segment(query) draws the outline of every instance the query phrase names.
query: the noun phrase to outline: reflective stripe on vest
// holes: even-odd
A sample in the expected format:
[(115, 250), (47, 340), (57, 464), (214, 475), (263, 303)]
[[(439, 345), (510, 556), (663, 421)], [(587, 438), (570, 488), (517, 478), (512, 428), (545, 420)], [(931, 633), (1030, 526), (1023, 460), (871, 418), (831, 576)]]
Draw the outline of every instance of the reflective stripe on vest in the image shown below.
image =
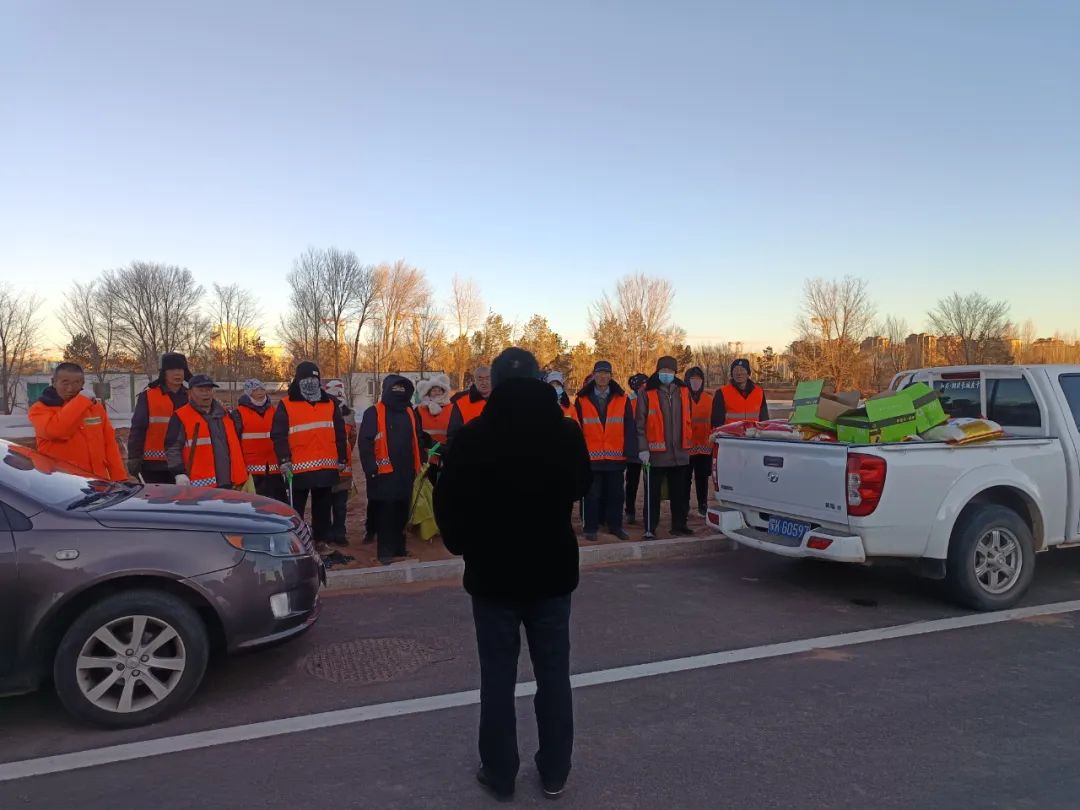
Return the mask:
[(288, 440), (294, 474), (327, 469), (338, 471), (338, 454), (336, 432), (333, 419), (336, 406), (332, 401), (322, 401), (315, 403), (285, 399), (281, 403), (287, 414), (289, 423)]
[(608, 413), (613, 415), (602, 421), (597, 408), (589, 397), (583, 396), (577, 400), (577, 407), (581, 409), (581, 418), (580, 422), (591, 462), (625, 462), (625, 442), (624, 417), (627, 398), (623, 395), (611, 395), (608, 404)]
[(711, 455), (711, 447), (709, 439), (711, 432), (711, 418), (714, 398), (711, 393), (701, 391), (696, 403), (691, 396), (692, 422), (692, 445), (689, 449), (691, 455)]
[(246, 405), (239, 405), (237, 410), (241, 424), (241, 443), (247, 467), (249, 473), (260, 475), (279, 472), (278, 461), (270, 433), (275, 412), (274, 408), (268, 407), (261, 414), (253, 408)]
[[(375, 405), (377, 421), (377, 432), (374, 438), (374, 452), (378, 474), (382, 475), (394, 473), (394, 469), (390, 457), (389, 442), (387, 437), (386, 408), (384, 403), (380, 402)], [(412, 430), (410, 430), (413, 460), (413, 473), (420, 469), (420, 455), (418, 438), (416, 432), (416, 425), (417, 417), (414, 411), (408, 409)]]
[(742, 421), (759, 421), (764, 399), (764, 392), (760, 387), (756, 386), (752, 389), (749, 396), (745, 396), (733, 384), (728, 383), (721, 390), (725, 408), (725, 424), (729, 424)]
[(145, 394), (148, 413), (148, 425), (144, 439), (143, 456), (144, 461), (166, 461), (165, 442), (168, 425), (176, 409), (172, 397), (168, 394), (163, 392), (160, 386), (145, 389)]
[[(190, 479), (190, 487), (218, 487), (215, 450), (210, 432), (210, 426), (206, 417), (188, 404), (176, 410), (176, 416), (183, 426), (185, 433), (183, 457), (186, 473)], [(231, 484), (239, 486), (245, 483), (248, 473), (239, 439), (231, 417), (226, 413), (221, 420), (225, 431), (229, 459)], [(199, 437), (195, 439), (196, 431)]]
[[(646, 438), (650, 452), (667, 452), (668, 448), (664, 419), (659, 397), (659, 391), (655, 389), (647, 391)], [(689, 389), (683, 386), (679, 388), (681, 400), (681, 448), (688, 451), (693, 445), (692, 413)]]

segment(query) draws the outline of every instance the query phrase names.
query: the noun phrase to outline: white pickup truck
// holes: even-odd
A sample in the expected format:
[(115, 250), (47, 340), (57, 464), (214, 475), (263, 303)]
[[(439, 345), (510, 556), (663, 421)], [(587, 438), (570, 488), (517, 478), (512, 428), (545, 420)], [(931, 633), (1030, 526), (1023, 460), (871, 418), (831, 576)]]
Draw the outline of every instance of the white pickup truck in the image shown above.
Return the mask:
[(1080, 366), (993, 366), (936, 368), (900, 373), (891, 384), (896, 391), (920, 380), (939, 390), (946, 412), (955, 417), (986, 417), (1003, 425), (1007, 438), (962, 447), (933, 442), (855, 445), (718, 437), (714, 449), (714, 479), (718, 506), (709, 510), (708, 521), (728, 537), (745, 546), (786, 556), (866, 564), (904, 562), (925, 576), (946, 580), (951, 597), (979, 610), (1008, 608), (1022, 596), (1033, 578), (1036, 553), (1080, 544)]

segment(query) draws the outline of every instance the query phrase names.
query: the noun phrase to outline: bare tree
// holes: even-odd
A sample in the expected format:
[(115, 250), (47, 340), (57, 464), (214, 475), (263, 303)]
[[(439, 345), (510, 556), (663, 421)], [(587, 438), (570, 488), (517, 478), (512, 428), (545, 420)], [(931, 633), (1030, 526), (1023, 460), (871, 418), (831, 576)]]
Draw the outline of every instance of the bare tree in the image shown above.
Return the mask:
[(310, 247), (295, 260), (286, 278), (290, 288), (289, 310), (280, 319), (278, 328), (279, 338), (294, 360), (312, 360), (319, 364), (321, 344), (325, 333), (325, 325), (328, 309), (323, 279), (325, 254), (314, 247)]
[(406, 335), (406, 329), (411, 320), (430, 298), (430, 290), (424, 272), (402, 260), (398, 260), (391, 264), (382, 264), (375, 270), (378, 277), (379, 347), (376, 372), (381, 372), (396, 360), (403, 339)]
[(207, 342), (209, 321), (200, 313), (204, 290), (197, 284), (188, 269), (172, 265), (135, 261), (128, 267), (105, 271), (102, 276), (103, 294), (114, 298), (116, 322), (120, 346), (138, 362), (149, 377), (156, 373), (160, 354), (167, 351), (197, 348)]
[(255, 297), (251, 292), (236, 285), (222, 286), (215, 283), (213, 287), (215, 296), (213, 326), (215, 348), (220, 361), (216, 373), (233, 383), (247, 376), (251, 371), (259, 337), (258, 325), (261, 314)]
[(348, 375), (346, 383), (350, 401), (356, 396), (353, 380), (354, 374), (360, 370), (363, 335), (378, 315), (381, 289), (381, 279), (373, 265), (363, 265), (356, 275), (352, 302), (346, 317), (351, 338), (348, 362)]
[(650, 277), (642, 273), (626, 275), (617, 283), (614, 297), (605, 294), (590, 307), (589, 324), (594, 342), (599, 345), (614, 338), (615, 344), (606, 353), (620, 375), (642, 370), (650, 366), (659, 354), (674, 345), (682, 342), (682, 332), (672, 323), (671, 314), (675, 293), (673, 285), (665, 279)]
[(885, 368), (891, 377), (905, 369), (907, 356), (906, 345), (906, 339), (910, 332), (907, 320), (890, 315), (886, 317), (883, 324), (882, 335), (888, 340), (888, 345), (885, 351)]
[(6, 283), (0, 283), (0, 413), (11, 414), (14, 408), (18, 386), (32, 353), (36, 347), (39, 334), (39, 323), (37, 312), (43, 302), (39, 297), (19, 292)]
[(865, 280), (848, 277), (839, 280), (811, 279), (804, 283), (802, 313), (797, 323), (800, 338), (793, 346), (800, 373), (829, 379), (838, 390), (855, 385), (858, 381), (861, 358), (857, 351), (860, 343), (868, 334), (874, 318), (875, 309), (870, 300)]
[(410, 346), (413, 363), (423, 379), (432, 364), (432, 360), (446, 341), (446, 330), (436, 306), (429, 296), (411, 318), (410, 327)]
[(484, 316), (484, 307), (480, 291), (475, 281), (455, 276), (452, 281), (451, 295), (448, 308), (449, 319), (456, 332), (452, 347), (452, 371), (458, 387), (463, 387), (471, 356), (470, 336), (480, 325)]
[(61, 325), (72, 343), (81, 342), (91, 366), (85, 370), (96, 376), (100, 384), (105, 382), (106, 372), (112, 368), (113, 363), (120, 351), (120, 327), (118, 323), (117, 299), (108, 294), (106, 285), (99, 279), (84, 283), (76, 281), (65, 297), (58, 314)]
[(992, 301), (982, 294), (975, 292), (965, 295), (955, 292), (950, 296), (939, 301), (936, 308), (930, 311), (927, 316), (930, 327), (940, 338), (954, 338), (944, 345), (950, 363), (967, 365), (1003, 361), (1002, 355), (1009, 356), (1008, 348), (1005, 342), (1010, 333), (1012, 326), (1008, 318), (1009, 306), (1005, 301)]

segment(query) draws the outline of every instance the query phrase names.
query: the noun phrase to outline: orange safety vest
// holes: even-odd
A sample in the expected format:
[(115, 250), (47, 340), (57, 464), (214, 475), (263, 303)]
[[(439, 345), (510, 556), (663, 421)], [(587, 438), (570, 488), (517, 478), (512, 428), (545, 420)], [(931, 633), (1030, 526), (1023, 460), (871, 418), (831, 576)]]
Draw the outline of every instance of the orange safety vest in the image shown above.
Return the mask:
[(357, 428), (355, 424), (346, 421), (345, 425), (347, 456), (347, 461), (344, 470), (340, 471), (340, 479), (351, 479), (353, 475), (352, 452), (355, 445), (355, 440)]
[(583, 395), (577, 399), (577, 407), (581, 409), (581, 418), (580, 423), (587, 447), (590, 462), (625, 462), (625, 424), (626, 396), (613, 394), (609, 400), (606, 419), (602, 423), (598, 410), (589, 397)]
[(482, 399), (477, 402), (473, 402), (469, 393), (466, 393), (455, 402), (462, 416), (463, 424), (467, 424), (482, 413), (486, 405), (487, 399)]
[(166, 461), (165, 444), (166, 435), (169, 422), (176, 409), (173, 400), (169, 394), (162, 390), (162, 386), (148, 387), (145, 391), (149, 417), (147, 430), (145, 435), (143, 451), (143, 461), (160, 462)]
[(239, 404), (238, 409), (240, 414), (242, 426), (241, 442), (248, 473), (255, 475), (277, 474), (279, 470), (278, 462), (270, 434), (275, 408), (269, 406), (262, 415), (250, 407)]
[(754, 387), (749, 396), (745, 396), (733, 383), (727, 383), (721, 390), (725, 406), (725, 424), (729, 424), (742, 421), (755, 421), (759, 420), (764, 399), (764, 391), (758, 386)]
[[(374, 451), (378, 475), (385, 475), (393, 473), (394, 469), (391, 460), (390, 455), (386, 421), (386, 407), (384, 403), (380, 402), (375, 405), (377, 420), (377, 432), (374, 438)], [(420, 470), (420, 452), (419, 443), (415, 427), (417, 417), (414, 411), (409, 411), (414, 423), (414, 428), (411, 432), (412, 440), (413, 459), (414, 463), (413, 472)]]
[[(186, 440), (183, 452), (183, 458), (191, 486), (209, 488), (217, 487), (215, 456), (208, 421), (204, 416), (188, 403), (176, 410), (175, 414), (184, 427)], [(243, 485), (247, 479), (248, 474), (240, 441), (231, 418), (227, 414), (223, 420), (226, 432), (230, 461), (231, 484), (235, 486)]]
[[(660, 403), (658, 391), (654, 389), (647, 392), (648, 412), (646, 419), (646, 437), (649, 452), (666, 452), (668, 448), (665, 433), (665, 425)], [(680, 388), (682, 405), (681, 410), (682, 442), (682, 449), (688, 450), (692, 447), (693, 437), (692, 415), (691, 411), (689, 390), (685, 386)]]
[(284, 399), (283, 403), (289, 420), (288, 440), (293, 473), (299, 474), (328, 469), (339, 470), (334, 416), (336, 405), (333, 401), (322, 401), (314, 403)]
[(709, 440), (711, 433), (711, 416), (714, 397), (711, 393), (702, 391), (696, 403), (691, 396), (692, 428), (693, 441), (690, 451), (691, 455), (711, 455), (711, 446)]
[(433, 415), (426, 404), (420, 404), (417, 409), (419, 413), (422, 429), (436, 442), (443, 444), (447, 442), (449, 420), (452, 412), (452, 406), (444, 406), (437, 415)]
[(577, 421), (577, 413), (575, 408), (573, 404), (568, 406), (564, 407), (560, 400), (559, 405), (565, 417), (575, 421)]

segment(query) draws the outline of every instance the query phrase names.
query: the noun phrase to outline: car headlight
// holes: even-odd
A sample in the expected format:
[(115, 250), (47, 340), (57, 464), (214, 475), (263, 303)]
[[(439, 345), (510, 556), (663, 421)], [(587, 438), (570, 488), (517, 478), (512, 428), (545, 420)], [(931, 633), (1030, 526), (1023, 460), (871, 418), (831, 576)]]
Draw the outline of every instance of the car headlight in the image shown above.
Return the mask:
[(238, 549), (245, 551), (268, 554), (274, 556), (301, 556), (306, 553), (299, 537), (293, 531), (267, 534), (229, 534), (223, 535), (228, 543)]

